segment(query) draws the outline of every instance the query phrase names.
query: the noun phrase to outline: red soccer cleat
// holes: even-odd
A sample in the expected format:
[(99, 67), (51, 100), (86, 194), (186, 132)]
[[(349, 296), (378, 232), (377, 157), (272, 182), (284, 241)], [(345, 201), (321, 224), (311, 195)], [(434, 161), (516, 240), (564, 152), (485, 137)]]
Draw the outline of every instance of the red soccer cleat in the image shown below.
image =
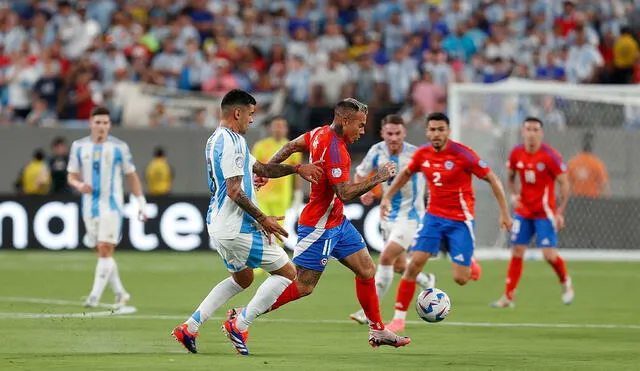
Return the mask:
[(476, 260), (475, 257), (472, 257), (470, 268), (471, 268), (471, 280), (475, 281), (479, 280), (480, 277), (482, 273), (482, 269), (480, 265)]

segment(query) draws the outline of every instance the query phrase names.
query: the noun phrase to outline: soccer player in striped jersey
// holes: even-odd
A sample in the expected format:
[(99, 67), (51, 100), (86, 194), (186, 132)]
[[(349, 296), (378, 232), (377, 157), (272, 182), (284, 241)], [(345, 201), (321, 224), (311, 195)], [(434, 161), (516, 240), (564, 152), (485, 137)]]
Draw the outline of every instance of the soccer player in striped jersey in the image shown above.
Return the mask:
[[(498, 300), (490, 304), (492, 307), (514, 307), (514, 295), (522, 273), (524, 254), (534, 234), (536, 235), (536, 245), (542, 249), (543, 257), (555, 271), (561, 284), (562, 300), (565, 304), (570, 304), (574, 297), (574, 291), (564, 261), (557, 252), (557, 231), (564, 227), (564, 214), (569, 198), (570, 186), (566, 172), (566, 167), (560, 154), (554, 148), (543, 142), (543, 122), (534, 116), (525, 119), (521, 129), (524, 143), (513, 148), (508, 161), (508, 185), (514, 207), (514, 220), (511, 232), (512, 255), (507, 271), (505, 294)], [(561, 197), (560, 205), (556, 210), (555, 189), (556, 182), (560, 185)], [(516, 176), (520, 181), (520, 191), (516, 186)]]
[(97, 107), (92, 110), (89, 121), (90, 136), (72, 142), (68, 166), (68, 184), (82, 194), (82, 215), (86, 230), (83, 242), (87, 247), (96, 248), (98, 259), (92, 289), (84, 304), (85, 307), (94, 307), (98, 305), (106, 285), (109, 283), (115, 295), (116, 306), (123, 306), (130, 298), (121, 281), (116, 262), (113, 257), (115, 247), (120, 242), (123, 216), (123, 174), (138, 202), (139, 216), (146, 221), (146, 202), (129, 147), (125, 142), (109, 135), (111, 124), (108, 108)]
[(305, 180), (316, 182), (323, 171), (315, 164), (294, 165), (274, 164), (262, 164), (251, 155), (244, 136), (253, 120), (256, 103), (255, 98), (248, 93), (240, 90), (231, 90), (221, 100), (222, 122), (208, 140), (205, 149), (205, 155), (208, 181), (211, 197), (206, 219), (209, 234), (231, 276), (215, 286), (186, 321), (174, 328), (172, 334), (190, 353), (197, 353), (196, 340), (200, 326), (211, 317), (214, 311), (252, 284), (254, 277), (254, 268), (262, 268), (271, 274), (261, 285), (245, 309), (232, 321), (226, 321), (222, 327), (238, 354), (249, 355), (247, 346), (248, 328), (257, 315), (267, 310), (294, 279), (296, 271), (284, 250), (276, 244), (275, 238), (287, 237), (287, 233), (278, 222), (283, 217), (267, 216), (258, 208), (253, 183), (253, 173), (261, 177), (274, 178), (297, 173)]
[(465, 285), (472, 277), (473, 254), (475, 246), (474, 227), (474, 205), (475, 199), (472, 184), (472, 174), (488, 182), (500, 207), (499, 224), (507, 230), (511, 228), (511, 220), (502, 184), (484, 161), (480, 159), (472, 149), (449, 139), (450, 130), (448, 117), (441, 113), (433, 113), (428, 116), (426, 133), (430, 142), (416, 150), (407, 166), (401, 171), (381, 200), (381, 213), (388, 214), (391, 209), (391, 201), (394, 196), (411, 178), (416, 172), (423, 172), (429, 188), (429, 197), (427, 209), (413, 245), (410, 249), (411, 258), (400, 282), (397, 293), (394, 318), (387, 327), (393, 331), (404, 331), (406, 314), (415, 296), (416, 278), (430, 257), (435, 255), (440, 251), (441, 242), (445, 240), (453, 265), (453, 280), (460, 285)]
[[(422, 173), (415, 173), (402, 189), (394, 195), (391, 201), (391, 210), (388, 219), (380, 221), (386, 245), (380, 255), (375, 278), (378, 297), (381, 302), (392, 283), (394, 270), (402, 275), (406, 267), (407, 257), (406, 252), (412, 242), (420, 221), (424, 215), (425, 203), (425, 179)], [(372, 146), (363, 160), (356, 169), (355, 181), (359, 182), (367, 178), (372, 171), (377, 171), (379, 165), (392, 161), (400, 169), (406, 167), (417, 147), (404, 141), (406, 132), (403, 119), (397, 115), (392, 114), (384, 117), (382, 121), (381, 134), (383, 141)], [(435, 275), (419, 272), (417, 279), (418, 285), (424, 289), (435, 286)], [(350, 315), (351, 319), (362, 324), (367, 324), (367, 319), (362, 309)], [(373, 191), (370, 191), (361, 196), (362, 204), (371, 205), (374, 199)], [(381, 184), (383, 193), (389, 189), (392, 179)]]

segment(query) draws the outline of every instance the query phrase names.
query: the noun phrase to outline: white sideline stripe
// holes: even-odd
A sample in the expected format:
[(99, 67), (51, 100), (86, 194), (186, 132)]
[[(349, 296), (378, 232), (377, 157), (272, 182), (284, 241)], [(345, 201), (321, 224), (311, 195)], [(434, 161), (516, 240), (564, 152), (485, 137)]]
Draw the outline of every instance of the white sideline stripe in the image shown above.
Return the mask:
[[(570, 261), (599, 261), (597, 262), (611, 261), (640, 262), (640, 250), (622, 250), (608, 249), (598, 250), (576, 249), (569, 249), (561, 248), (558, 251), (565, 260)], [(510, 249), (504, 248), (489, 247), (483, 246), (478, 246), (474, 252), (474, 256), (479, 260), (509, 260), (511, 256)], [(535, 260), (542, 260), (542, 253), (540, 249), (534, 248), (527, 251), (525, 258)]]
[[(22, 313), (0, 312), (0, 318), (25, 319), (64, 318), (87, 317), (110, 317), (120, 319), (159, 320), (184, 320), (187, 316), (163, 315), (130, 315), (137, 312), (137, 308), (130, 306), (125, 306), (117, 310), (113, 310), (98, 312), (56, 313)], [(483, 322), (464, 322), (444, 321), (436, 325), (468, 327), (518, 327), (541, 328), (587, 328), (610, 329), (627, 329), (640, 330), (640, 325), (616, 324), (582, 324), (560, 323), (555, 324), (549, 323), (505, 323)], [(264, 318), (257, 318), (258, 321), (278, 323), (297, 323), (320, 324), (346, 324), (353, 323), (353, 320), (317, 319)], [(0, 301), (9, 302), (38, 303), (61, 305), (82, 305), (82, 303), (72, 301), (37, 298), (0, 297)], [(424, 321), (417, 321), (407, 320), (406, 324), (424, 324)], [(221, 320), (226, 319), (226, 317), (211, 317), (212, 320)]]

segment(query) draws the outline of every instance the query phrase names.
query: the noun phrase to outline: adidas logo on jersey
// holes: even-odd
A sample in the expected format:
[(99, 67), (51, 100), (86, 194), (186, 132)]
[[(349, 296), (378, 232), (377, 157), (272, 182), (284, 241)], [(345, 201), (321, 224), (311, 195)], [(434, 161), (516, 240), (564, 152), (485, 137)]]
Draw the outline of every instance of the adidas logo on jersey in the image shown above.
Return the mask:
[(430, 164), (429, 160), (427, 160), (421, 165), (424, 167), (430, 168)]

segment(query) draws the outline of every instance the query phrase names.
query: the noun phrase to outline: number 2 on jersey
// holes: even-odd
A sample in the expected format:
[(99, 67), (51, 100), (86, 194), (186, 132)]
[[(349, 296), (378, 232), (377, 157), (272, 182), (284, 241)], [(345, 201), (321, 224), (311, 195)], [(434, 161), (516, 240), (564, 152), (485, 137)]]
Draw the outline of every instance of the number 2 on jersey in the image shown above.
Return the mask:
[(433, 175), (433, 182), (435, 186), (442, 186), (442, 183), (440, 182), (441, 178), (441, 173), (439, 172), (434, 172)]
[(527, 183), (534, 184), (536, 181), (536, 175), (534, 170), (525, 170), (524, 173), (525, 182)]

